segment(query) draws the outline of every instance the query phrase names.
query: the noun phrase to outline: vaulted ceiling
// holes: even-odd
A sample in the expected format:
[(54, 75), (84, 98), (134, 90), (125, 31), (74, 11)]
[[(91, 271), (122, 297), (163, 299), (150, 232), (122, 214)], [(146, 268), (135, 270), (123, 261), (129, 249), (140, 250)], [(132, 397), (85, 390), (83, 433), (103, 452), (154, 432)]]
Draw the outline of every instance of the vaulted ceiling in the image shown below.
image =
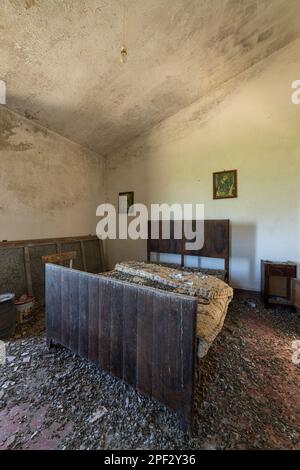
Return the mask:
[(119, 54), (122, 43), (123, 1), (116, 0), (0, 0), (1, 11), (0, 22), (0, 78), (6, 81), (8, 94), (7, 107), (72, 140), (101, 154), (108, 154), (115, 148), (150, 129), (159, 122), (195, 101), (212, 89), (240, 73), (300, 36), (299, 0), (126, 0), (126, 45), (128, 49), (128, 60), (126, 64), (120, 64)]

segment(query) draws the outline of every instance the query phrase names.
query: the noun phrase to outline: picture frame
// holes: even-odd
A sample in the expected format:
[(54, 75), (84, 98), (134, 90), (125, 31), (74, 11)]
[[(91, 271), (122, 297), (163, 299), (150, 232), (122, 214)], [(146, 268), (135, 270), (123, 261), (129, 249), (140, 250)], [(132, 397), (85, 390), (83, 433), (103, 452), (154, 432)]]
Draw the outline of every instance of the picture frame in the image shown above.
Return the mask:
[(126, 214), (130, 213), (130, 209), (131, 207), (134, 203), (134, 192), (121, 192), (120, 194), (119, 192), (118, 209), (120, 214)]
[(219, 172), (213, 172), (213, 199), (217, 200), (220, 199), (230, 199), (238, 197), (238, 187), (237, 170), (226, 170)]

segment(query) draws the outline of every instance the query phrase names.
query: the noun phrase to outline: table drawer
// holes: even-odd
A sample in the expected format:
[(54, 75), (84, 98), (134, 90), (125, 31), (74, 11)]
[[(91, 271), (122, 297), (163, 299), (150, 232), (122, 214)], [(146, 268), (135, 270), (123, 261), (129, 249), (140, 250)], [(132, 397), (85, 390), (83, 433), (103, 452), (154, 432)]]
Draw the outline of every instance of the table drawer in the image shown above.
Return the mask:
[(275, 266), (277, 267), (269, 266), (268, 268), (268, 272), (269, 276), (273, 276), (292, 277), (296, 277), (296, 271), (294, 267), (287, 267), (281, 266), (283, 267)]

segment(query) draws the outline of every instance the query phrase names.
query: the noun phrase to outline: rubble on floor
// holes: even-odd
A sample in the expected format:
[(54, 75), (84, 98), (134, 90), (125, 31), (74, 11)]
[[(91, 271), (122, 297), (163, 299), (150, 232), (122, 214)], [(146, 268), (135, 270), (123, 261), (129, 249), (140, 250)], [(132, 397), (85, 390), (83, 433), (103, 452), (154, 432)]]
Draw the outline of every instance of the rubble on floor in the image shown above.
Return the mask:
[(55, 347), (48, 352), (45, 341), (43, 311), (39, 312), (33, 324), (24, 324), (7, 346), (7, 359), (5, 365), (0, 366), (0, 449), (212, 449), (300, 449), (300, 399), (299, 395), (300, 367), (292, 362), (292, 341), (300, 339), (300, 319), (298, 314), (280, 308), (264, 309), (259, 299), (237, 295), (230, 306), (223, 330), (200, 365), (200, 380), (196, 388), (195, 423), (195, 436), (191, 439), (180, 431), (177, 416), (158, 403), (140, 395), (125, 384), (77, 357), (62, 347)]

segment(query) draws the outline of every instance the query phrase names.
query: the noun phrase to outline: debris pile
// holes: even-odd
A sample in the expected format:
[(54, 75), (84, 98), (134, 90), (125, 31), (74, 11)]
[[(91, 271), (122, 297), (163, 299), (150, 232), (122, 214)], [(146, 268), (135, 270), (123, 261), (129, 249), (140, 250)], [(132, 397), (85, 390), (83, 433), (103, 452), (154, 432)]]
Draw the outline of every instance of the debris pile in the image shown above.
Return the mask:
[[(160, 404), (142, 396), (120, 381), (101, 371), (95, 366), (77, 357), (62, 347), (55, 347), (49, 352), (46, 347), (44, 332), (44, 316), (42, 311), (37, 314), (35, 321), (20, 326), (15, 337), (7, 345), (6, 364), (1, 366), (0, 383), (0, 449), (197, 449), (300, 449), (299, 384), (300, 374), (299, 367), (292, 362), (292, 341), (300, 338), (300, 327), (299, 314), (279, 308), (265, 310), (259, 299), (235, 297), (230, 306), (223, 330), (213, 344), (206, 357), (201, 360), (196, 390), (195, 411), (195, 436), (191, 439), (180, 431), (177, 416)], [(255, 309), (249, 304), (249, 300), (256, 304)]]

